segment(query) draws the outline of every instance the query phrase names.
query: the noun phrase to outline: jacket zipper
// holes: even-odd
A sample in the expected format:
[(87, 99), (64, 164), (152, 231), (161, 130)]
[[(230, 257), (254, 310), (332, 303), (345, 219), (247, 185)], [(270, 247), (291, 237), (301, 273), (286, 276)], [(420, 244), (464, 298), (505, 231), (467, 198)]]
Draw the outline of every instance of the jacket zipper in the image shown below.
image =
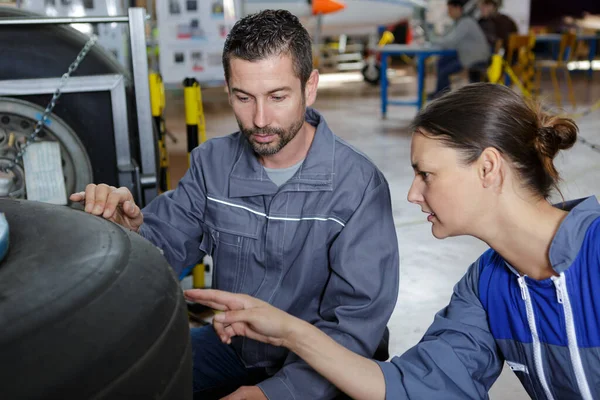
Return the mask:
[(528, 322), (532, 336), (533, 344), (534, 364), (542, 387), (548, 400), (554, 400), (554, 399), (548, 385), (544, 370), (543, 362), (542, 361), (541, 346), (535, 321), (535, 317), (531, 300), (526, 282), (524, 276), (519, 276), (518, 281), (521, 291), (522, 298), (525, 302)]
[(587, 381), (580, 354), (576, 334), (574, 320), (566, 283), (566, 276), (564, 272), (558, 277), (553, 276), (552, 280), (555, 286), (559, 303), (563, 305), (564, 315), (565, 319), (569, 351), (579, 390), (583, 400), (592, 400), (593, 398)]

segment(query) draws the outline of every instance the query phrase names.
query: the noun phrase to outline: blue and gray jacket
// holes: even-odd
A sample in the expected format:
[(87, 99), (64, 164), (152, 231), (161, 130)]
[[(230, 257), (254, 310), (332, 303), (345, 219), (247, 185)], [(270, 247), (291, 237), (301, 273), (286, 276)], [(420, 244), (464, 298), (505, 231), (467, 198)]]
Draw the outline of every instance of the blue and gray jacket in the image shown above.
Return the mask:
[[(399, 277), (399, 255), (388, 184), (380, 171), (366, 158), (333, 134), (320, 114), (309, 108), (305, 119), (316, 128), (315, 137), (303, 164), (288, 182), (279, 187), (270, 180), (245, 137), (239, 133), (207, 141), (192, 152), (190, 168), (175, 190), (155, 199), (143, 210), (144, 222), (139, 233), (160, 248), (177, 273), (184, 267), (195, 264), (203, 253), (211, 254), (214, 263), (213, 287), (228, 291), (250, 294), (313, 324), (346, 347), (368, 357), (373, 356), (396, 303)], [(234, 338), (233, 345), (247, 367), (263, 367), (279, 371), (259, 385), (269, 399), (327, 399), (336, 396), (337, 390), (295, 355), (282, 348), (260, 343), (246, 338)]]
[(386, 399), (488, 399), (488, 391), (501, 372), (505, 360), (533, 399), (561, 400), (566, 399), (600, 400), (600, 206), (594, 196), (567, 206), (570, 211), (557, 232), (550, 247), (549, 258), (558, 276), (540, 281), (521, 276), (494, 251), (490, 249), (475, 262), (455, 288), (449, 305), (438, 313), (420, 343), (389, 363), (380, 363), (386, 382)]

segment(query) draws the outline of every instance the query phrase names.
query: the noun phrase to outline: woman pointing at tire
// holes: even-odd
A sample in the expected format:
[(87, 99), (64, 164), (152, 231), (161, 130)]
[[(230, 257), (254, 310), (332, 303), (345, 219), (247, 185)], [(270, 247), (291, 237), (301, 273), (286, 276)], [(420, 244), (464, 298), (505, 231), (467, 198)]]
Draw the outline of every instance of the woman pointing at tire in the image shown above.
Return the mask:
[(211, 290), (190, 290), (185, 293), (188, 299), (220, 311), (214, 318), (220, 339), (227, 344), (235, 336), (243, 336), (289, 349), (349, 396), (356, 399), (488, 399), (488, 391), (500, 374), (505, 360), (533, 399), (600, 399), (600, 336), (600, 207), (595, 197), (552, 205), (547, 199), (560, 178), (552, 162), (558, 151), (571, 147), (576, 141), (577, 128), (573, 121), (550, 115), (527, 103), (509, 88), (490, 84), (475, 84), (464, 87), (433, 102), (415, 118), (412, 129), (411, 161), (415, 174), (407, 199), (426, 213), (436, 239), (469, 234), (484, 241), (491, 247), (471, 265), (464, 276), (456, 285), (449, 304), (437, 314), (421, 341), (402, 355), (387, 362), (375, 361), (353, 353), (309, 323), (296, 318), (250, 296)]

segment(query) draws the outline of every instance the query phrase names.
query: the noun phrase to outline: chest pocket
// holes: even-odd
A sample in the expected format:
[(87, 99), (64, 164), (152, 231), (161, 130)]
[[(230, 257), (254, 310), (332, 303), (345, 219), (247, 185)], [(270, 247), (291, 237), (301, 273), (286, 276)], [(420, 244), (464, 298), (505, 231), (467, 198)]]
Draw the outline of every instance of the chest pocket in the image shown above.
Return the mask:
[(519, 380), (531, 398), (535, 400), (544, 399), (545, 396), (540, 397), (538, 393), (544, 393), (544, 390), (539, 382), (539, 378), (536, 377), (536, 372), (534, 363), (533, 348), (532, 343), (523, 343), (512, 340), (497, 340), (496, 342), (505, 361), (507, 366), (512, 370), (514, 374)]
[(210, 253), (213, 259), (213, 288), (228, 291), (239, 292), (243, 285), (248, 263), (248, 252), (256, 246), (261, 217), (243, 208), (208, 200), (205, 218), (205, 223), (208, 229), (212, 243)]

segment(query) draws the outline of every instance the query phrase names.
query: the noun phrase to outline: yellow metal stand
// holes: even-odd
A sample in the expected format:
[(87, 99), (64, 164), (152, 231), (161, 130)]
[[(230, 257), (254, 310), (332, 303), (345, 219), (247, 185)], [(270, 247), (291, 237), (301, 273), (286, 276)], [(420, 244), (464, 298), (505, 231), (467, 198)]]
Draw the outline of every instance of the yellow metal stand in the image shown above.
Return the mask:
[(206, 136), (205, 123), (200, 85), (194, 78), (186, 78), (183, 83), (184, 87), (184, 96), (185, 112), (188, 147), (188, 166), (189, 164), (189, 157), (193, 149), (197, 147), (200, 144), (206, 141)]
[(163, 116), (163, 112), (165, 107), (165, 96), (164, 87), (161, 76), (157, 73), (149, 73), (149, 81), (151, 108), (152, 115), (158, 131), (158, 149), (160, 161), (159, 180), (159, 191), (164, 192), (171, 189), (169, 171), (169, 162), (166, 144), (166, 128)]
[[(191, 161), (190, 159), (192, 150), (197, 147), (202, 143), (206, 141), (206, 130), (205, 121), (202, 103), (202, 99), (200, 86), (196, 79), (192, 78), (187, 78), (183, 80), (184, 92), (185, 115), (186, 123), (188, 160), (188, 168)], [(204, 262), (194, 266), (192, 274), (194, 288), (203, 288), (206, 286), (205, 281), (205, 274), (206, 270)]]
[[(496, 54), (492, 56), (492, 61), (487, 71), (488, 81), (497, 84), (503, 84), (503, 80), (504, 74), (508, 75), (512, 81), (519, 89), (525, 97), (529, 98), (534, 95), (533, 84), (533, 80), (535, 73), (535, 58), (532, 50), (535, 43), (535, 36), (530, 35), (528, 39), (528, 44), (526, 48), (520, 47), (518, 55), (518, 65), (516, 68), (521, 72), (522, 82), (518, 77), (511, 67), (503, 58), (502, 54)], [(585, 117), (595, 111), (600, 109), (600, 101), (596, 101), (594, 104), (586, 109), (576, 113), (568, 113), (559, 115), (562, 117), (577, 120)], [(578, 141), (589, 147), (596, 152), (600, 152), (600, 146), (590, 142), (578, 134)], [(551, 76), (554, 86), (558, 87), (556, 68), (551, 70)], [(540, 69), (538, 69), (536, 81), (537, 95), (539, 95), (540, 85)], [(556, 92), (557, 102), (560, 108), (560, 93)], [(572, 91), (572, 86), (568, 80), (570, 94)], [(572, 95), (572, 103), (575, 108), (574, 95)], [(560, 52), (564, 55), (564, 47)], [(562, 55), (559, 59), (563, 59)], [(572, 49), (575, 46), (571, 45)]]
[(513, 55), (513, 51), (517, 51), (517, 62), (515, 67), (521, 75), (521, 80), (517, 75), (509, 63), (503, 58), (503, 54), (493, 54), (490, 66), (488, 67), (487, 74), (489, 82), (501, 84), (505, 73), (519, 89), (525, 97), (532, 98), (533, 89), (532, 91), (535, 72), (535, 56), (532, 50), (536, 41), (534, 34), (527, 37), (522, 37), (518, 38), (523, 42), (523, 45), (509, 51), (508, 59), (512, 61)]
[(503, 59), (501, 55), (492, 55), (492, 62), (488, 68), (487, 73), (488, 79), (490, 83), (501, 84), (504, 74), (508, 75), (513, 83), (518, 87), (525, 97), (531, 97), (531, 92), (523, 85), (510, 66)]

